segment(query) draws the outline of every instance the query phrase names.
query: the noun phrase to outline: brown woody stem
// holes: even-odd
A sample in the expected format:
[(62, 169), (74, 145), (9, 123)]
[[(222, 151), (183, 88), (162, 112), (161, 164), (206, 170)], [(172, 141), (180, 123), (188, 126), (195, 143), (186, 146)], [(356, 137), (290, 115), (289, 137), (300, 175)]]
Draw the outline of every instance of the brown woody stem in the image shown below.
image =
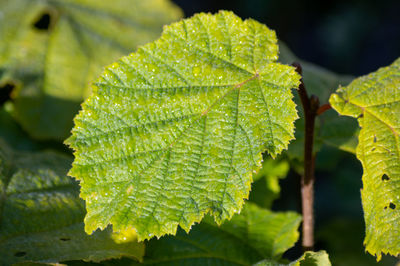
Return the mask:
[[(302, 78), (298, 91), (304, 111), (305, 121), (305, 131), (304, 154), (304, 173), (301, 178), (302, 216), (303, 214), (302, 233), (302, 245), (304, 250), (312, 250), (314, 246), (314, 214), (313, 210), (314, 200), (314, 182), (315, 178), (314, 174), (315, 170), (315, 157), (313, 153), (315, 119), (319, 109), (319, 99), (314, 95), (308, 96), (303, 80)], [(302, 69), (299, 63), (292, 63), (296, 67), (296, 71), (301, 75), (302, 73)]]

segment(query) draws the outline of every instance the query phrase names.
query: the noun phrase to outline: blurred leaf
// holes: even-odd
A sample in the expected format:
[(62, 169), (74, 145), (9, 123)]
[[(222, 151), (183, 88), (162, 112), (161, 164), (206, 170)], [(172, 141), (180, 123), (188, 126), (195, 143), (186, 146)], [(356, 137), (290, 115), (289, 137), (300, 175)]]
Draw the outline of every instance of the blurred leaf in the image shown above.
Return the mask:
[(54, 0), (50, 1), (30, 0), (0, 0), (0, 87), (5, 84), (11, 84), (17, 88), (12, 95), (15, 99), (15, 115), (24, 128), (34, 137), (42, 139), (49, 138), (62, 140), (67, 137), (72, 126), (72, 119), (79, 109), (80, 102), (90, 94), (89, 82), (101, 73), (102, 67), (114, 61), (123, 55), (133, 51), (140, 45), (155, 39), (159, 35), (164, 24), (177, 20), (181, 15), (181, 11), (167, 0), (120, 0), (108, 1), (86, 0)]
[(13, 118), (10, 113), (4, 105), (0, 109), (0, 139), (2, 139), (10, 146), (17, 150), (35, 150), (40, 146), (32, 140), (30, 140), (26, 133), (22, 130), (20, 126)]
[(249, 245), (259, 252), (264, 258), (272, 258), (279, 259), (284, 252), (295, 244), (299, 238), (299, 234), (297, 230), (301, 221), (301, 216), (293, 212), (279, 212), (275, 213), (269, 210), (263, 209), (252, 203), (247, 202), (240, 215), (235, 215), (230, 221), (225, 223), (220, 226), (220, 230), (227, 232), (246, 242)]
[(356, 152), (356, 147), (358, 143), (357, 138), (359, 134), (359, 130), (355, 120), (351, 118), (341, 116), (340, 118), (337, 113), (333, 110), (329, 110), (316, 118), (319, 120), (319, 130), (315, 137), (317, 142), (323, 143), (333, 147), (335, 147), (347, 152), (355, 154)]
[(271, 260), (267, 259), (259, 262), (253, 265), (254, 266), (331, 266), (331, 265), (328, 254), (324, 251), (312, 252), (314, 251), (307, 251), (297, 260), (287, 264), (285, 263), (281, 263)]
[(266, 158), (262, 164), (262, 168), (253, 178), (252, 190), (250, 194), (250, 201), (257, 203), (260, 206), (264, 208), (270, 209), (274, 200), (279, 198), (280, 192), (279, 179), (285, 178), (289, 170), (289, 164), (287, 161), (276, 159)]
[[(316, 128), (315, 135), (314, 152), (318, 152), (323, 144), (334, 146), (347, 152), (355, 153), (355, 148), (357, 144), (357, 138), (359, 130), (356, 122), (348, 118), (344, 120), (340, 117), (333, 110), (329, 110), (316, 118)], [(303, 70), (303, 78), (308, 94), (318, 96), (321, 104), (327, 103), (330, 96), (339, 85), (347, 85), (353, 78), (349, 76), (336, 74), (316, 65), (298, 59), (289, 49), (284, 43), (280, 42), (280, 57), (279, 61), (288, 64), (295, 62), (300, 62)], [(296, 92), (295, 94), (295, 100), (300, 118), (295, 123), (295, 135), (296, 139), (290, 143), (287, 153), (290, 158), (303, 161), (304, 131), (304, 117), (301, 102)]]
[(242, 209), (243, 201), (248, 198), (253, 172), (261, 167), (262, 152), (267, 151), (273, 158), (286, 148), (293, 135), (293, 123), (297, 116), (290, 88), (298, 87), (299, 77), (293, 67), (277, 63), (277, 42), (275, 33), (264, 25), (252, 20), (242, 20), (231, 12), (222, 11), (214, 15), (202, 13), (166, 27), (160, 39), (142, 47), (138, 51), (109, 66), (93, 87), (95, 93), (83, 103), (83, 109), (76, 117), (72, 136), (66, 141), (75, 151), (75, 159), (70, 174), (81, 181), (81, 197), (86, 200), (87, 214), (85, 218), (85, 229), (88, 233), (111, 224), (116, 231), (129, 227), (135, 227), (140, 240), (176, 233), (178, 225), (187, 231), (206, 214), (212, 215), (219, 224)]
[(0, 265), (10, 265), (14, 263), (27, 261), (44, 262), (56, 262), (66, 260), (80, 259), (98, 261), (110, 258), (117, 258), (123, 255), (138, 259), (142, 258), (144, 251), (144, 245), (135, 241), (118, 244), (112, 239), (112, 233), (110, 229), (88, 236), (84, 231), (83, 217), (85, 213), (83, 201), (78, 197), (79, 187), (76, 182), (65, 175), (72, 159), (58, 153), (50, 152), (33, 153), (29, 152), (13, 152), (0, 138)]
[[(292, 212), (276, 213), (262, 209), (251, 203), (246, 203), (241, 214), (233, 216), (232, 220), (225, 222), (221, 227), (217, 226), (210, 216), (203, 220), (201, 224), (195, 225), (188, 235), (182, 230), (178, 230), (177, 236), (164, 236), (158, 240), (154, 239), (150, 240), (146, 247), (146, 254), (144, 258), (143, 264), (150, 265), (207, 265), (211, 266), (218, 265), (250, 265), (264, 258), (270, 258), (276, 260), (280, 259), (281, 255), (297, 241), (299, 234), (297, 230), (302, 218), (297, 214)], [(124, 260), (122, 261), (104, 262), (105, 265), (136, 265), (140, 263)]]
[(346, 87), (341, 87), (330, 97), (330, 103), (340, 114), (356, 118), (361, 128), (357, 150), (357, 156), (363, 167), (363, 188), (361, 192), (366, 226), (366, 237), (364, 243), (368, 252), (376, 256), (379, 261), (382, 253), (389, 253), (396, 256), (400, 253), (400, 143), (399, 135), (400, 123), (400, 57), (392, 65), (380, 69), (368, 75), (356, 79)]
[(328, 254), (327, 255), (326, 251), (322, 250), (317, 252), (309, 251), (305, 252), (301, 258), (300, 258), (296, 261), (290, 264), (290, 265), (297, 266), (331, 266), (331, 265)]

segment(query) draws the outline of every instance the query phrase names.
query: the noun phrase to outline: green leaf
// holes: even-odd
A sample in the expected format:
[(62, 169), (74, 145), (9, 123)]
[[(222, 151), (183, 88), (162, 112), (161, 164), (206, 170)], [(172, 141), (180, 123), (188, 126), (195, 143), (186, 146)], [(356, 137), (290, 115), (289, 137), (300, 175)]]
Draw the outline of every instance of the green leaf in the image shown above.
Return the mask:
[(39, 145), (35, 142), (29, 139), (28, 135), (21, 128), (19, 124), (15, 121), (10, 113), (3, 105), (0, 109), (0, 139), (2, 139), (10, 146), (17, 150), (33, 150), (37, 149)]
[(331, 265), (328, 254), (327, 255), (326, 251), (322, 250), (317, 252), (309, 251), (305, 252), (299, 259), (288, 264), (280, 263), (276, 261), (268, 259), (266, 259), (255, 264), (252, 266), (307, 266), (331, 266)]
[(279, 213), (275, 213), (269, 210), (263, 209), (252, 203), (247, 202), (240, 215), (236, 215), (228, 222), (223, 223), (220, 227), (220, 230), (227, 232), (235, 236), (239, 239), (243, 239), (247, 244), (251, 246), (261, 254), (265, 258), (273, 258), (278, 259), (285, 251), (293, 246), (297, 241), (299, 237), (298, 228), (302, 219), (301, 216), (293, 212)]
[[(339, 117), (336, 112), (329, 110), (316, 117), (316, 122), (314, 152), (318, 152), (324, 144), (335, 147), (348, 152), (355, 153), (355, 149), (357, 145), (358, 127), (356, 121), (350, 118)], [(303, 79), (309, 95), (317, 95), (321, 104), (327, 103), (330, 96), (339, 85), (346, 85), (352, 80), (352, 76), (343, 75), (339, 75), (323, 68), (297, 58), (284, 43), (280, 42), (281, 51), (280, 54), (280, 61), (284, 63), (290, 64), (294, 62), (300, 62), (303, 70)], [(297, 93), (295, 99), (300, 118), (296, 121), (295, 126), (296, 130), (295, 135), (295, 140), (291, 142), (287, 153), (291, 159), (303, 160), (304, 140), (304, 117), (301, 103)]]
[(366, 226), (366, 237), (364, 242), (367, 251), (377, 256), (378, 261), (381, 257), (381, 253), (387, 253), (397, 256), (400, 252), (400, 163), (400, 142), (399, 138), (400, 122), (400, 58), (390, 66), (382, 68), (373, 73), (356, 79), (346, 87), (338, 89), (336, 93), (331, 96), (330, 103), (340, 114), (357, 118), (359, 124), (361, 128), (357, 150), (357, 156), (363, 167), (363, 188), (361, 192)]
[(94, 94), (83, 103), (83, 109), (76, 118), (72, 137), (66, 141), (75, 151), (75, 160), (69, 174), (81, 181), (81, 197), (85, 199), (88, 212), (85, 221), (85, 229), (88, 233), (111, 224), (116, 231), (132, 226), (136, 229), (140, 240), (167, 234), (175, 234), (178, 224), (187, 231), (207, 213), (213, 215), (218, 223), (230, 218), (242, 208), (243, 200), (248, 198), (253, 171), (257, 171), (261, 166), (262, 152), (266, 150), (274, 157), (284, 149), (293, 137), (293, 123), (297, 116), (290, 89), (299, 85), (299, 77), (292, 67), (276, 63), (278, 50), (275, 33), (263, 25), (253, 20), (243, 21), (232, 13), (223, 11), (215, 15), (203, 13), (166, 27), (160, 39), (138, 49), (138, 51), (108, 67), (93, 88)]
[[(275, 213), (268, 210), (262, 209), (251, 203), (246, 203), (240, 215), (234, 215), (230, 221), (227, 221), (221, 226), (216, 225), (209, 216), (201, 223), (193, 227), (189, 234), (186, 233), (182, 230), (178, 230), (177, 236), (164, 236), (158, 240), (154, 239), (150, 240), (146, 246), (146, 254), (144, 258), (143, 264), (152, 265), (250, 265), (264, 258), (269, 258), (274, 260), (278, 260), (284, 252), (295, 244), (299, 237), (298, 228), (301, 221), (301, 216), (293, 212), (279, 212)], [(119, 262), (114, 264), (121, 265)]]
[(27, 261), (44, 262), (57, 262), (65, 260), (80, 259), (96, 261), (126, 256), (140, 260), (144, 252), (144, 245), (131, 238), (128, 242), (119, 241), (118, 236), (113, 235), (110, 228), (104, 231), (88, 236), (84, 231), (83, 217), (85, 213), (83, 201), (78, 197), (79, 187), (76, 182), (65, 175), (71, 162), (70, 158), (58, 153), (50, 152), (33, 153), (29, 152), (15, 152), (5, 145), (0, 138), (0, 265), (10, 265), (14, 263)]
[(0, 86), (7, 83), (14, 84), (17, 88), (13, 95), (15, 99), (15, 115), (24, 128), (33, 136), (40, 139), (49, 138), (62, 140), (69, 136), (69, 132), (73, 125), (72, 119), (79, 109), (80, 102), (90, 94), (89, 82), (100, 74), (103, 66), (116, 60), (123, 55), (133, 51), (140, 45), (153, 40), (158, 37), (164, 24), (177, 20), (181, 15), (181, 11), (167, 0), (117, 0), (113, 1), (79, 0), (68, 1), (64, 0), (43, 1), (39, 0), (0, 0), (0, 73)]
[(254, 182), (252, 185), (252, 191), (249, 199), (257, 204), (262, 207), (270, 209), (272, 205), (273, 201), (279, 197), (280, 193), (279, 179), (285, 178), (289, 170), (289, 164), (287, 161), (283, 160), (267, 158), (262, 164), (262, 168), (253, 178)]
[(296, 261), (291, 263), (290, 265), (297, 266), (331, 266), (331, 265), (328, 254), (327, 255), (326, 251), (322, 250), (317, 252), (309, 251), (305, 252), (301, 258), (300, 258)]

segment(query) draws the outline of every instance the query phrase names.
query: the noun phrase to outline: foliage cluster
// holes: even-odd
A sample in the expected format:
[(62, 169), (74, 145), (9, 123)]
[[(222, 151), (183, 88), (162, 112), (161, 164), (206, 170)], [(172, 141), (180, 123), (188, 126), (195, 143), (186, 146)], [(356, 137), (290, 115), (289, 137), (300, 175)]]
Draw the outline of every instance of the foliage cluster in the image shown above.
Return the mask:
[[(358, 78), (338, 75), (296, 58), (284, 44), (279, 42), (274, 31), (252, 19), (242, 20), (231, 12), (223, 11), (213, 15), (202, 13), (181, 21), (182, 11), (167, 0), (117, 0), (112, 2), (89, 0), (0, 0), (0, 91), (2, 96), (0, 114), (0, 264), (9, 265), (21, 263), (64, 263), (70, 265), (97, 263), (108, 265), (205, 265), (331, 265), (326, 251), (306, 252), (297, 260), (289, 261), (282, 257), (298, 240), (302, 217), (293, 211), (271, 211), (272, 203), (280, 194), (279, 180), (286, 176), (290, 168), (302, 174), (304, 159), (303, 152), (305, 139), (304, 116), (296, 90), (303, 80), (308, 92), (337, 111), (319, 112), (316, 118), (314, 157), (325, 145), (355, 154), (363, 166), (363, 188), (361, 193), (366, 229), (364, 243), (368, 252), (380, 260), (383, 253), (397, 256), (400, 252), (400, 139), (400, 60), (371, 74)], [(302, 77), (290, 64), (295, 61), (301, 62), (303, 69)], [(263, 192), (251, 198), (250, 190)], [(73, 154), (62, 143), (67, 137), (66, 144), (74, 150)]]

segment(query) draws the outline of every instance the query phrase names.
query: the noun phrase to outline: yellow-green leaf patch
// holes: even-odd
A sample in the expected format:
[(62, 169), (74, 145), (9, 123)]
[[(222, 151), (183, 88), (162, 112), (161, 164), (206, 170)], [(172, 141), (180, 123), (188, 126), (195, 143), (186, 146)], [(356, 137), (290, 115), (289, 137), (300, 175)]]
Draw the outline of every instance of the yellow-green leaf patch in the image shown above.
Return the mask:
[(356, 79), (346, 87), (338, 89), (336, 93), (331, 96), (330, 103), (340, 114), (357, 118), (361, 128), (357, 150), (357, 156), (363, 165), (363, 188), (361, 192), (366, 226), (366, 235), (364, 243), (368, 252), (377, 256), (378, 261), (381, 257), (381, 253), (389, 253), (396, 256), (400, 253), (400, 141), (399, 137), (400, 127), (400, 59), (397, 59), (393, 64), (368, 75)]
[(81, 197), (86, 200), (87, 214), (84, 227), (88, 233), (112, 223), (115, 232), (133, 226), (137, 231), (140, 240), (167, 234), (175, 234), (178, 224), (187, 231), (208, 212), (220, 223), (241, 210), (244, 199), (248, 198), (253, 171), (257, 171), (261, 166), (262, 152), (267, 151), (273, 158), (285, 148), (293, 137), (293, 124), (297, 116), (291, 90), (299, 85), (299, 76), (292, 67), (277, 63), (278, 49), (275, 32), (253, 20), (244, 21), (230, 12), (222, 11), (215, 15), (202, 13), (164, 28), (164, 32), (159, 40), (139, 48), (137, 52), (128, 56), (109, 66), (93, 86), (93, 94), (83, 103), (83, 110), (76, 116), (72, 137), (66, 141), (75, 151), (75, 159), (70, 174), (81, 181)]

